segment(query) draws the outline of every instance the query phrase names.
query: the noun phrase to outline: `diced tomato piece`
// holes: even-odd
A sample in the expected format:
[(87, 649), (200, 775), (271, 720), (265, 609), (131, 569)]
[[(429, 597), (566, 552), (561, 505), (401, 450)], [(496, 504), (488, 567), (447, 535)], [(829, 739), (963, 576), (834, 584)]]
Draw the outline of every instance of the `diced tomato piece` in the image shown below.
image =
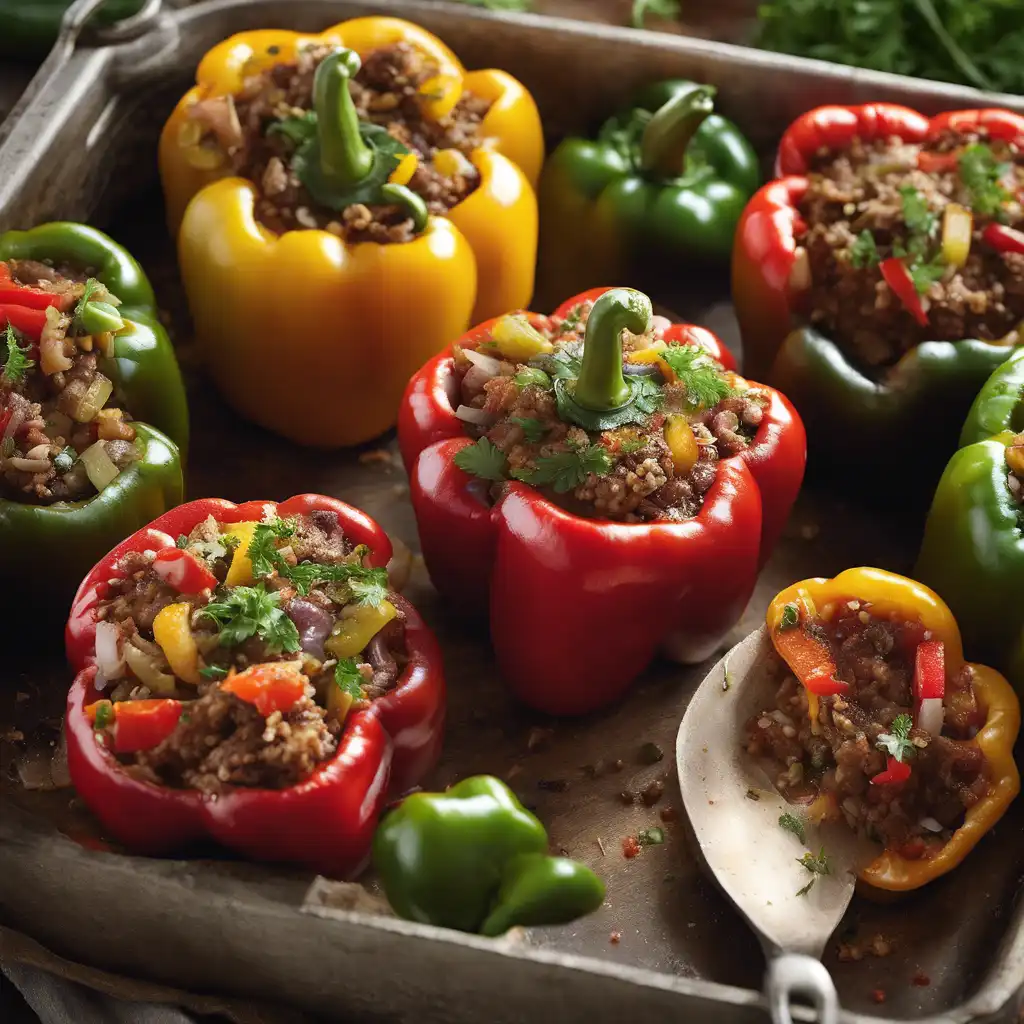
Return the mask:
[(154, 572), (181, 594), (196, 594), (206, 589), (212, 589), (217, 586), (218, 580), (203, 563), (188, 551), (176, 548), (166, 548), (157, 553), (152, 564)]
[(182, 712), (182, 705), (178, 700), (160, 698), (156, 699), (132, 700), (117, 702), (114, 706), (114, 750), (119, 754), (151, 749), (157, 746), (174, 731)]
[(221, 689), (255, 705), (260, 714), (266, 717), (277, 711), (284, 712), (290, 710), (306, 693), (306, 678), (294, 663), (284, 662), (271, 662), (252, 666), (241, 673), (230, 676), (222, 685)]
[(944, 643), (940, 641), (925, 641), (918, 645), (915, 656), (914, 695), (918, 701), (929, 698), (943, 698), (945, 691)]
[(878, 774), (871, 779), (871, 783), (876, 785), (891, 784), (900, 784), (906, 782), (911, 774), (910, 765), (889, 755), (887, 759), (887, 766), (886, 770)]

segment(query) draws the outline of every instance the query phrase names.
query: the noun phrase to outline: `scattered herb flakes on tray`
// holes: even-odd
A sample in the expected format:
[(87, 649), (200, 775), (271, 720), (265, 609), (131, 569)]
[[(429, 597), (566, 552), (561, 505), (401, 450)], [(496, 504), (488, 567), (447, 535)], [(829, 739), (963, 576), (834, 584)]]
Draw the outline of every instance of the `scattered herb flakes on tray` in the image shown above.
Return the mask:
[(756, 44), (767, 49), (881, 71), (963, 84), (994, 91), (1024, 94), (1024, 12), (1015, 0), (837, 0), (769, 0), (759, 6)]

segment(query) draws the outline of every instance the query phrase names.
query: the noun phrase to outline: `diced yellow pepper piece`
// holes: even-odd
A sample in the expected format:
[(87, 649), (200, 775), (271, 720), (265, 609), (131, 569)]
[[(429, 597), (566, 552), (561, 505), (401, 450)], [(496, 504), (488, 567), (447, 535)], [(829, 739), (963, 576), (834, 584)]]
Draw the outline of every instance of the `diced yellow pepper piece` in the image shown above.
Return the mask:
[(535, 329), (524, 317), (510, 315), (499, 318), (492, 328), (489, 348), (493, 347), (505, 358), (518, 362), (526, 362), (538, 355), (550, 353), (554, 350), (553, 344)]
[(198, 667), (199, 652), (190, 625), (192, 607), (188, 602), (166, 605), (155, 617), (153, 623), (153, 632), (155, 641), (161, 648), (175, 676), (184, 682), (196, 685), (200, 682)]
[(432, 159), (433, 166), (441, 174), (447, 177), (466, 176), (474, 170), (473, 165), (465, 155), (458, 149), (444, 149), (436, 152)]
[(328, 713), (333, 716), (339, 723), (344, 721), (354, 701), (352, 694), (333, 683), (329, 683), (327, 706)]
[(650, 347), (628, 353), (626, 361), (630, 363), (651, 364), (657, 365), (667, 383), (674, 383), (677, 379), (675, 372), (667, 361), (663, 358), (662, 353), (667, 346), (662, 342), (657, 342)]
[(961, 267), (966, 263), (971, 247), (973, 228), (973, 216), (970, 210), (956, 203), (951, 203), (946, 206), (943, 217), (942, 250), (944, 262), (952, 266)]
[(424, 115), (429, 119), (436, 121), (450, 114), (458, 103), (463, 91), (463, 81), (461, 75), (451, 73), (435, 75), (423, 82), (418, 91), (419, 96)]
[(398, 166), (390, 175), (388, 179), (390, 183), (404, 186), (408, 184), (417, 169), (419, 160), (416, 154), (412, 153), (407, 153), (401, 160)]
[(669, 414), (666, 419), (664, 437), (669, 448), (676, 474), (688, 474), (699, 458), (699, 448), (693, 431), (685, 417), (678, 414)]
[(247, 554), (258, 522), (241, 522), (231, 526), (225, 533), (226, 536), (237, 538), (239, 542), (235, 550), (225, 581), (227, 587), (250, 585), (254, 580), (251, 560)]
[(325, 649), (331, 656), (340, 660), (355, 656), (363, 651), (376, 634), (398, 614), (395, 608), (389, 601), (384, 601), (377, 607), (362, 605), (349, 606), (335, 625), (330, 636), (325, 643)]

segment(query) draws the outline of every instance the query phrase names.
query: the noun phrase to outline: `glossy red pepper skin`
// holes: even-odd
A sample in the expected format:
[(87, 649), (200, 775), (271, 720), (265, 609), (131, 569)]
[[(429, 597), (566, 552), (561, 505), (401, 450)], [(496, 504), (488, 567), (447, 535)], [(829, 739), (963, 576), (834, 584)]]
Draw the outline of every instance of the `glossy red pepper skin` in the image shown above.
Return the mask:
[[(399, 441), (407, 469), (423, 554), (433, 582), (447, 598), (469, 613), (489, 607), (491, 634), (500, 669), (517, 696), (532, 707), (553, 714), (584, 714), (620, 697), (660, 649), (679, 661), (699, 661), (711, 654), (742, 613), (757, 574), (784, 525), (803, 477), (806, 441), (801, 421), (783, 396), (767, 388), (771, 400), (753, 444), (744, 454), (719, 461), (719, 472), (698, 517), (683, 523), (628, 524), (573, 516), (521, 482), (509, 481), (493, 507), (488, 501), (488, 484), (464, 473), (453, 461), (457, 452), (472, 442), (455, 414), (454, 361), (449, 350), (432, 359), (409, 383), (399, 416)], [(699, 341), (729, 370), (736, 364), (712, 333), (678, 323), (666, 331), (665, 340)], [(561, 317), (581, 302), (599, 297), (603, 287), (568, 299), (552, 316)], [(459, 343), (471, 348), (490, 332), (492, 320), (473, 329)], [(530, 322), (541, 326), (548, 318), (529, 312)]]
[(999, 224), (988, 224), (982, 234), (983, 240), (999, 252), (1024, 253), (1024, 232)]
[(18, 332), (35, 341), (39, 340), (46, 323), (45, 310), (9, 303), (1, 303), (0, 308), (0, 330), (5, 330), (8, 324), (14, 327)]
[(161, 550), (153, 560), (154, 571), (166, 582), (180, 593), (188, 595), (198, 594), (205, 589), (214, 589), (218, 583), (216, 577), (189, 552), (176, 548)]
[(66, 718), (69, 769), (75, 788), (112, 836), (133, 852), (156, 855), (169, 853), (210, 838), (249, 858), (298, 864), (331, 877), (349, 877), (365, 863), (378, 817), (389, 793), (397, 794), (416, 784), (436, 762), (441, 747), (445, 710), (445, 685), (437, 642), (414, 608), (398, 595), (390, 598), (405, 615), (408, 662), (395, 688), (365, 709), (348, 715), (335, 755), (300, 784), (284, 790), (236, 789), (210, 800), (197, 791), (169, 789), (131, 778), (96, 740), (83, 708), (103, 696), (94, 687), (95, 608), (107, 589), (106, 581), (118, 575), (115, 565), (129, 551), (162, 550), (175, 546), (175, 538), (212, 515), (222, 524), (261, 519), (268, 506), (282, 517), (320, 510), (334, 511), (351, 542), (368, 545), (370, 565), (385, 567), (393, 550), (386, 535), (371, 518), (342, 502), (320, 495), (301, 495), (280, 503), (253, 501), (238, 505), (218, 499), (196, 500), (171, 510), (117, 546), (92, 570), (78, 590), (65, 631), (67, 657), (78, 674), (69, 693)]
[[(882, 381), (866, 376), (832, 340), (803, 324), (810, 278), (800, 240), (806, 228), (799, 208), (808, 188), (808, 170), (821, 147), (840, 151), (858, 137), (865, 141), (891, 137), (919, 143), (948, 131), (984, 130), (992, 138), (1024, 142), (1024, 117), (1006, 110), (990, 109), (945, 112), (931, 119), (900, 105), (878, 103), (852, 107), (824, 106), (805, 113), (788, 128), (780, 143), (776, 164), (777, 179), (765, 185), (750, 201), (738, 226), (732, 264), (732, 294), (742, 334), (745, 373), (785, 391), (805, 421), (812, 444), (812, 467), (827, 470), (831, 465), (847, 475), (852, 467), (895, 473), (894, 480), (907, 482), (905, 509), (917, 512), (915, 499), (930, 492), (949, 453), (955, 448), (957, 432), (975, 394), (992, 372), (1014, 352), (1012, 344), (969, 339), (947, 342), (928, 342), (909, 351)], [(925, 452), (918, 443), (917, 425), (927, 419), (932, 433)], [(892, 489), (883, 490), (891, 508)]]

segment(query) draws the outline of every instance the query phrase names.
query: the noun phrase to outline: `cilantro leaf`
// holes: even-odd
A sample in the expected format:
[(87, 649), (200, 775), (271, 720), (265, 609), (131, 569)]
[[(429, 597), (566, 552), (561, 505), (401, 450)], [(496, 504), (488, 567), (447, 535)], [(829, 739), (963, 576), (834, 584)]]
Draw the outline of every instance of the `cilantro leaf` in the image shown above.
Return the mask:
[(662, 18), (674, 19), (679, 16), (681, 8), (679, 0), (634, 0), (631, 15), (631, 26), (642, 30), (645, 26), (645, 19), (649, 14)]
[(559, 326), (559, 333), (567, 333), (573, 330), (580, 324), (582, 317), (582, 303), (572, 308), (563, 320)]
[(532, 418), (511, 418), (510, 422), (517, 424), (521, 427), (528, 442), (533, 443), (537, 443), (541, 442), (547, 433), (549, 428), (539, 420)]
[(1007, 189), (1001, 184), (1001, 180), (1011, 168), (1008, 163), (998, 163), (990, 147), (981, 143), (976, 143), (965, 148), (958, 158), (958, 168), (960, 179), (971, 196), (971, 205), (974, 210), (984, 216), (995, 217), (1001, 212), (1003, 206), (1011, 197)]
[(335, 668), (334, 680), (339, 689), (350, 696), (356, 701), (360, 701), (365, 698), (364, 685), (364, 680), (355, 660), (351, 657), (339, 661)]
[(227, 674), (227, 669), (216, 665), (209, 665), (199, 670), (199, 675), (203, 678), (209, 680), (219, 680), (224, 678)]
[(185, 534), (179, 534), (176, 539), (176, 547), (179, 549), (184, 549), (188, 547), (188, 536)]
[(734, 389), (726, 381), (718, 364), (714, 362), (701, 347), (690, 345), (682, 345), (674, 342), (660, 354), (675, 373), (685, 388), (688, 405), (692, 407), (711, 408), (732, 394)]
[(664, 392), (661, 385), (652, 377), (643, 376), (634, 381), (634, 406), (643, 413), (650, 415), (660, 409), (664, 402)]
[(347, 584), (356, 603), (378, 606), (386, 597), (388, 581), (386, 568), (365, 567), (355, 561), (337, 564), (322, 564), (311, 562), (304, 562), (294, 566), (287, 566), (280, 572), (294, 584), (298, 593), (305, 596), (316, 583), (329, 582)]
[(823, 846), (816, 855), (809, 851), (796, 861), (812, 874), (811, 880), (795, 894), (799, 896), (806, 895), (810, 890), (819, 876), (831, 875), (831, 867)]
[(914, 259), (907, 262), (907, 270), (916, 290), (919, 295), (923, 295), (927, 293), (931, 285), (942, 278), (946, 270), (946, 265), (940, 255), (931, 260)]
[(631, 454), (643, 448), (647, 442), (643, 439), (638, 437), (636, 438), (627, 438), (619, 442), (619, 451), (625, 454)]
[(907, 185), (899, 189), (902, 200), (902, 208), (903, 218), (909, 232), (913, 235), (923, 235), (929, 238), (933, 233), (939, 220), (932, 211), (923, 195), (915, 187)]
[(281, 595), (277, 592), (268, 592), (261, 582), (252, 587), (237, 587), (228, 592), (222, 601), (209, 604), (201, 610), (202, 614), (214, 620), (219, 628), (219, 643), (226, 647), (236, 646), (252, 636), (259, 636), (271, 650), (294, 652), (300, 650), (300, 640), (296, 626), (279, 606)]
[(786, 812), (779, 816), (778, 822), (779, 826), (795, 835), (801, 842), (805, 842), (806, 838), (805, 826), (803, 821), (798, 817), (790, 812)]
[(567, 380), (578, 378), (582, 367), (582, 345), (576, 341), (561, 346), (553, 353), (535, 357), (531, 362), (531, 366), (538, 367), (548, 373), (551, 378)]
[(483, 437), (472, 445), (466, 446), (455, 455), (454, 462), (463, 471), (484, 480), (499, 481), (505, 480), (507, 461), (504, 453), (487, 438)]
[(276, 518), (269, 522), (261, 523), (255, 527), (252, 538), (246, 553), (251, 561), (253, 575), (258, 577), (271, 575), (275, 569), (284, 575), (288, 565), (277, 549), (277, 540), (292, 537), (295, 533), (295, 525), (289, 521)]
[(282, 135), (297, 147), (311, 139), (316, 134), (317, 118), (315, 111), (307, 111), (300, 117), (288, 117), (275, 120), (268, 125), (264, 133), (266, 137), (274, 135)]
[(797, 604), (791, 602), (785, 605), (782, 612), (779, 629), (784, 630), (792, 628), (798, 625), (800, 620), (799, 609)]
[(878, 265), (881, 259), (874, 236), (870, 230), (864, 229), (859, 235), (849, 250), (850, 256), (850, 264), (856, 268), (871, 267)]
[(879, 734), (875, 746), (885, 751), (897, 761), (904, 762), (915, 754), (916, 750), (909, 736), (913, 723), (909, 714), (902, 713), (893, 720), (889, 732)]
[(608, 475), (614, 463), (605, 447), (598, 443), (574, 448), (535, 460), (535, 468), (514, 470), (511, 476), (534, 486), (551, 485), (557, 493), (566, 493), (582, 485), (591, 473), (600, 476)]
[(94, 722), (94, 730), (99, 731), (105, 728), (115, 720), (115, 712), (112, 703), (106, 700), (102, 700), (97, 703)]
[(8, 323), (5, 336), (7, 355), (3, 370), (0, 378), (6, 385), (15, 386), (21, 382), (29, 370), (34, 366), (35, 362), (25, 355), (30, 349), (27, 345), (24, 349), (18, 345), (17, 336), (12, 325)]

